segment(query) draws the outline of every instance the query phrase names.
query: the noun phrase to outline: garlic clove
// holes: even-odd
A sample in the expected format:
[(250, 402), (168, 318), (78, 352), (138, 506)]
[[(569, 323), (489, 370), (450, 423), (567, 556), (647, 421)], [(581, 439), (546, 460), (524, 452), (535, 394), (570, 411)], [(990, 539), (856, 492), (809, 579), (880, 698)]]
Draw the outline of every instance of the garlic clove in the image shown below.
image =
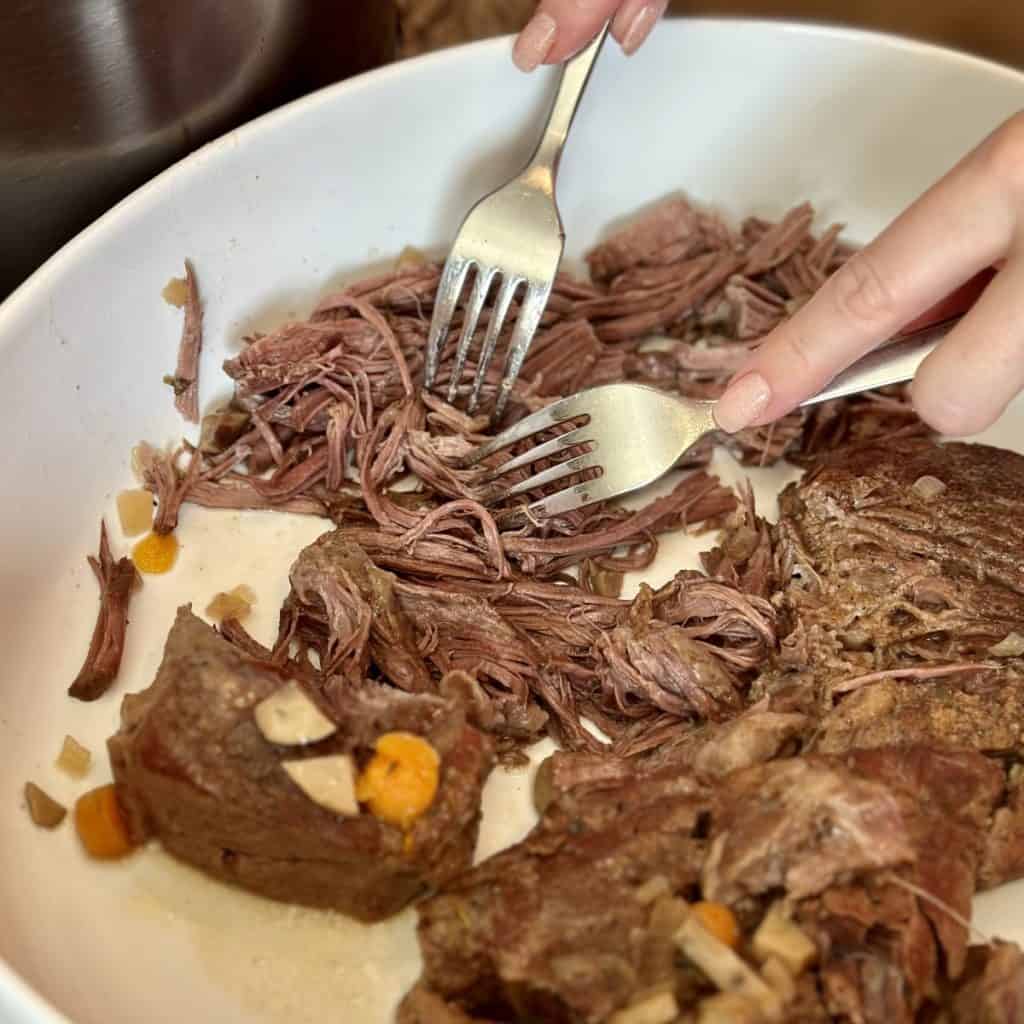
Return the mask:
[(317, 742), (331, 736), (337, 728), (302, 690), (298, 683), (292, 680), (259, 703), (254, 710), (255, 723), (266, 740), (274, 744), (286, 746), (299, 746)]

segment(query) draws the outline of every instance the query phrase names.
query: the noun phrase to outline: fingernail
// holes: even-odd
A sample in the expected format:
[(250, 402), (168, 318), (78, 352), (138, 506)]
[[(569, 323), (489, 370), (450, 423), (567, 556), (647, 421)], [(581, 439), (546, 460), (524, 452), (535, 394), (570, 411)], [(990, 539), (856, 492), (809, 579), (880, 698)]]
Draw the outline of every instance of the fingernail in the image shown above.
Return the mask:
[(714, 417), (720, 428), (727, 433), (734, 433), (748, 426), (762, 414), (770, 402), (771, 392), (767, 381), (758, 373), (749, 373), (730, 385), (714, 407)]
[(513, 50), (513, 61), (520, 70), (527, 72), (532, 71), (544, 61), (553, 46), (557, 27), (554, 19), (545, 12), (538, 12), (523, 29), (516, 40)]
[(640, 46), (651, 32), (660, 15), (659, 4), (646, 4), (636, 12), (622, 38), (621, 47), (625, 55), (632, 55)]

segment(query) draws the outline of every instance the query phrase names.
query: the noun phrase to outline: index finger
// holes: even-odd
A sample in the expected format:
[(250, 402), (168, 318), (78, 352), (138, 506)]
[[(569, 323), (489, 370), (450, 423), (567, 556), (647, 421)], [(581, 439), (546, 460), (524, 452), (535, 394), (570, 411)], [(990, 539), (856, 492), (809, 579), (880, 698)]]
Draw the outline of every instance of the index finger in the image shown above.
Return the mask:
[(715, 411), (724, 430), (774, 421), (823, 388), (838, 373), (897, 332), (1008, 250), (1014, 233), (1016, 214), (1010, 187), (1000, 174), (993, 174), (993, 148), (1003, 146), (1006, 127), (994, 133), (827, 280), (818, 291), (793, 317), (772, 331), (734, 378)]

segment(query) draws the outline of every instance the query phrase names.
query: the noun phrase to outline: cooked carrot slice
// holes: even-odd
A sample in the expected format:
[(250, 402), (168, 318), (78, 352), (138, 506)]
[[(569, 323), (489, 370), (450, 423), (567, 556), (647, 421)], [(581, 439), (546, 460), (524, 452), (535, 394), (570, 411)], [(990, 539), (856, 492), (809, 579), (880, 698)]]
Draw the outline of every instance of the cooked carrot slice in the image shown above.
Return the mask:
[(137, 568), (141, 572), (149, 574), (161, 574), (170, 570), (174, 564), (178, 550), (178, 543), (173, 534), (164, 534), (150, 533), (136, 544), (133, 549), (132, 558)]
[(86, 850), (92, 857), (100, 859), (113, 859), (122, 857), (131, 852), (133, 847), (117, 798), (115, 785), (110, 784), (91, 790), (80, 797), (75, 806), (75, 824), (77, 832)]
[(431, 806), (438, 787), (440, 771), (440, 759), (435, 749), (425, 740), (413, 734), (402, 732), (381, 734), (375, 745), (375, 754), (357, 781), (356, 796), (378, 818), (407, 830)]
[(738, 945), (740, 938), (740, 930), (736, 917), (729, 907), (720, 903), (707, 901), (694, 904), (691, 909), (699, 922), (706, 930), (721, 942), (734, 950)]

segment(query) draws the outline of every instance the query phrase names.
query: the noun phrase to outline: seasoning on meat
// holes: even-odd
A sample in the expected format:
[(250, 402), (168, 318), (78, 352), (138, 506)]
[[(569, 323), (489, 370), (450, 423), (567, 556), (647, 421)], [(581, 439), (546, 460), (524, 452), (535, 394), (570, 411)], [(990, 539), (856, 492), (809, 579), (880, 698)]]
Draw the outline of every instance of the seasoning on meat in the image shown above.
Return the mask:
[(97, 557), (89, 556), (88, 560), (100, 588), (100, 608), (84, 664), (68, 690), (69, 695), (83, 701), (95, 700), (104, 694), (117, 675), (124, 647), (128, 610), (132, 593), (138, 581), (138, 575), (132, 560), (126, 557), (115, 562), (110, 551), (105, 524), (101, 521), (99, 553)]

